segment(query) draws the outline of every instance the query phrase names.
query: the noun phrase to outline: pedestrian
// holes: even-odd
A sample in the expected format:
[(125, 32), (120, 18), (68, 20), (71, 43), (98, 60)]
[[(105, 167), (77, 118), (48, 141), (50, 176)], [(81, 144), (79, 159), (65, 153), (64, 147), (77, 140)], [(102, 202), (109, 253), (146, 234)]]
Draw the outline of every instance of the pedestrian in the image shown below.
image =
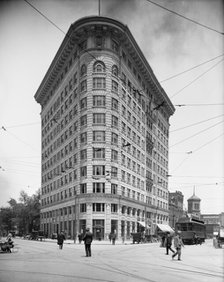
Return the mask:
[(167, 255), (169, 255), (169, 250), (173, 252), (174, 253), (176, 252), (171, 248), (172, 244), (172, 235), (171, 237), (170, 232), (167, 232), (166, 239), (165, 240), (166, 254)]
[(91, 233), (89, 228), (86, 228), (86, 232), (83, 238), (83, 239), (85, 246), (86, 257), (91, 257), (91, 245), (93, 238), (93, 234)]
[(6, 251), (10, 253), (11, 253), (11, 248), (15, 247), (14, 246), (12, 239), (12, 235), (13, 234), (9, 233), (6, 239)]
[(115, 232), (111, 234), (112, 244), (115, 245), (116, 237), (116, 233)]
[(177, 231), (177, 233), (175, 237), (174, 238), (174, 246), (176, 250), (176, 252), (172, 255), (172, 259), (174, 259), (175, 256), (178, 255), (178, 259), (180, 262), (181, 258), (181, 251), (182, 245), (184, 248), (184, 245), (180, 235), (181, 235), (181, 231)]
[(161, 239), (161, 243), (160, 247), (165, 247), (165, 241), (166, 237), (165, 234), (163, 234)]
[(63, 243), (65, 239), (65, 237), (63, 232), (62, 230), (60, 234), (58, 234), (57, 239), (57, 244), (59, 245), (59, 249), (62, 249), (63, 247)]
[(79, 243), (80, 245), (82, 241), (82, 234), (78, 233), (78, 237)]
[(199, 238), (195, 232), (194, 231), (193, 238), (194, 244), (196, 244), (196, 246), (199, 242)]

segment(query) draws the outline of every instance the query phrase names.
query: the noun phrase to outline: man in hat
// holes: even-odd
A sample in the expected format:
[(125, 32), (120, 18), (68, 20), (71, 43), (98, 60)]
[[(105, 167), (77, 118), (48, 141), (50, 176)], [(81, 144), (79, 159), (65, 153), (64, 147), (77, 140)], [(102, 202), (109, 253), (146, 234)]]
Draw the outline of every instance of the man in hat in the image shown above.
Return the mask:
[(65, 238), (63, 230), (62, 232), (61, 230), (60, 234), (57, 235), (57, 244), (59, 245), (59, 249), (61, 249), (62, 251), (63, 247), (63, 245)]
[(175, 253), (173, 249), (171, 248), (172, 244), (172, 235), (171, 237), (170, 232), (167, 232), (166, 235), (165, 243), (166, 249), (166, 255), (169, 255), (169, 250), (173, 252), (174, 253)]
[(181, 231), (177, 231), (177, 233), (175, 237), (174, 238), (174, 247), (176, 248), (176, 252), (172, 255), (172, 259), (174, 259), (175, 256), (178, 255), (178, 259), (180, 262), (181, 258), (181, 251), (182, 245), (184, 248), (183, 240), (182, 242), (181, 235)]
[(83, 239), (85, 246), (86, 257), (90, 257), (91, 255), (91, 245), (93, 238), (93, 234), (91, 233), (89, 228), (86, 228), (86, 232), (83, 238)]

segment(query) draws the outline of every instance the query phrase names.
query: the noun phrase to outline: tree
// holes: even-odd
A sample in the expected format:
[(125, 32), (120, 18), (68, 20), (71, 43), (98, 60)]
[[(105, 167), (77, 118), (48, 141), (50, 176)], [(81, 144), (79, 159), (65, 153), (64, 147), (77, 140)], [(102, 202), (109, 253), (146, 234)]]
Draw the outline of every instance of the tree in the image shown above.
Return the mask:
[(3, 208), (3, 206), (0, 210), (0, 231), (1, 235), (6, 235), (12, 228), (12, 217), (13, 217), (12, 213), (12, 209), (9, 207)]
[(39, 230), (40, 222), (40, 190), (38, 190), (34, 195), (30, 196), (24, 191), (20, 192), (19, 204), (15, 199), (11, 198), (8, 202), (10, 206), (6, 208), (0, 208), (0, 223), (2, 231), (7, 232), (11, 230), (16, 230), (20, 233), (24, 234), (32, 232), (32, 230)]

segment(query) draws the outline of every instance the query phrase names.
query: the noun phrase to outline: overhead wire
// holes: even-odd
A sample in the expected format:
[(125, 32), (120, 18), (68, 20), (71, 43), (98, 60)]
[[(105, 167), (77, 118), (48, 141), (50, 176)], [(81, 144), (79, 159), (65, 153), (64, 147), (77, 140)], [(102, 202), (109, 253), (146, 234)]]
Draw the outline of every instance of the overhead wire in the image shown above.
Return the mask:
[(198, 151), (207, 145), (218, 139), (222, 136), (224, 135), (224, 133), (223, 133), (218, 136), (214, 138), (208, 142), (202, 145), (196, 149), (191, 152), (197, 152)]
[(201, 124), (208, 121), (218, 118), (223, 117), (224, 115), (224, 114), (220, 115), (204, 120), (203, 120), (199, 122), (188, 125), (180, 128), (178, 128), (174, 130), (168, 131), (171, 133), (181, 130), (191, 127), (196, 125)]
[(224, 35), (224, 32), (219, 31), (213, 28), (203, 24), (197, 21), (183, 15), (179, 13), (165, 7), (161, 5), (150, 0), (145, 0), (148, 2), (154, 5), (159, 7), (159, 8), (163, 9), (184, 19), (200, 26), (207, 29), (215, 32), (221, 35)]
[(182, 140), (174, 144), (169, 147), (170, 148), (186, 141), (189, 140), (189, 139), (194, 137), (212, 128), (213, 128), (218, 125), (224, 122), (224, 120), (223, 120), (219, 122), (200, 131), (190, 136), (189, 137)]
[(211, 67), (204, 72), (198, 76), (193, 80), (182, 88), (172, 95), (170, 98), (173, 98), (174, 97), (185, 89), (199, 79), (207, 73), (214, 68), (224, 60), (223, 58), (222, 60), (221, 60), (216, 63)]
[[(224, 135), (224, 133), (223, 133), (218, 136), (214, 138), (208, 142), (202, 145), (196, 149), (192, 151), (190, 151), (191, 154), (196, 152), (198, 151), (207, 145), (213, 142), (219, 138)], [(182, 166), (185, 161), (190, 157), (190, 153), (185, 159), (181, 161), (179, 165), (174, 169), (171, 171), (171, 175), (168, 176), (172, 176), (172, 173), (178, 169), (181, 167), (179, 166)]]
[[(168, 9), (158, 4), (148, 0), (148, 2), (149, 2), (162, 8), (166, 10), (184, 18), (193, 22), (209, 29), (217, 32), (220, 33), (220, 32), (197, 22), (186, 17)], [(68, 36), (65, 32), (52, 21), (46, 16), (41, 12), (34, 6), (26, 0), (23, 0), (34, 9), (49, 22), (53, 25), (64, 34), (67, 36)], [(203, 75), (213, 68), (219, 63), (224, 60), (221, 60), (204, 73), (202, 74), (194, 80), (189, 84), (180, 90), (171, 97), (171, 98), (175, 96), (198, 79)], [(214, 60), (222, 55), (218, 56), (217, 57), (205, 62), (200, 64), (200, 65), (193, 67), (191, 69), (183, 71), (182, 73), (175, 75), (162, 81), (163, 82), (175, 77), (198, 67), (210, 61)], [(91, 54), (88, 50), (86, 50), (84, 51), (88, 53), (96, 60), (97, 60), (97, 58)], [(71, 38), (70, 35), (69, 37)], [(223, 34), (222, 32), (221, 34)]]
[[(37, 12), (49, 22), (60, 31), (66, 36), (64, 37), (68, 37), (70, 39), (74, 39), (64, 31), (56, 24), (45, 15), (38, 9), (28, 1), (26, 0), (23, 1), (25, 2), (29, 5)], [(86, 52), (96, 60), (98, 59), (87, 50), (84, 50), (84, 52)], [(80, 46), (80, 44), (76, 44), (79, 46)]]
[(18, 125), (6, 126), (6, 128), (12, 128), (23, 127), (35, 125), (40, 125), (40, 122), (33, 122), (33, 123), (19, 124)]
[[(66, 36), (67, 36), (71, 39), (73, 38), (70, 36), (65, 32), (57, 25), (45, 15), (38, 9), (28, 1), (27, 0), (23, 0), (29, 5), (37, 12), (49, 22), (54, 26)], [(201, 77), (204, 73), (202, 75), (198, 77), (193, 81), (189, 84), (187, 85), (172, 96), (171, 97), (171, 98), (175, 96), (181, 92), (183, 90), (190, 85), (195, 81)], [(83, 50), (86, 52), (96, 60), (98, 59), (87, 50)], [(224, 55), (224, 54), (222, 55), (220, 55), (214, 58), (209, 60), (209, 61), (202, 63), (201, 65), (213, 60), (219, 57)], [(157, 4), (151, 1), (154, 4), (159, 6), (161, 6)], [(140, 93), (142, 90), (143, 89), (139, 89)], [(210, 69), (205, 72), (205, 73), (209, 71)], [(77, 44), (78, 46), (80, 45), (78, 44)], [(186, 71), (191, 71), (189, 70), (188, 70)], [(138, 95), (143, 95), (141, 94), (140, 94)], [(215, 65), (212, 67), (213, 68)], [(184, 72), (186, 72), (185, 70)]]
[(171, 76), (167, 78), (160, 81), (158, 82), (163, 83), (167, 81), (177, 77), (188, 72), (197, 68), (203, 65), (208, 63), (209, 62), (213, 61), (220, 57), (224, 56), (224, 54), (222, 54), (220, 55), (215, 57), (211, 59), (197, 65), (181, 72), (177, 74)]
[(218, 189), (217, 185), (218, 186), (222, 187), (223, 186), (223, 182), (204, 184), (197, 184), (191, 183), (193, 184), (189, 183), (190, 184), (184, 183), (170, 182), (170, 186), (171, 184), (173, 188), (174, 185), (178, 185), (178, 190), (181, 185), (181, 189), (186, 188), (192, 188), (192, 186), (195, 186), (199, 188), (200, 187), (208, 186), (212, 186), (211, 188), (217, 187)]
[(173, 106), (178, 107), (194, 106), (223, 106), (224, 104), (224, 103), (214, 103), (212, 104), (178, 104)]
[(18, 140), (24, 144), (28, 146), (33, 150), (37, 152), (39, 150), (33, 147), (29, 144), (24, 141), (16, 136), (15, 134), (11, 132), (3, 126), (2, 127), (3, 130), (11, 135)]

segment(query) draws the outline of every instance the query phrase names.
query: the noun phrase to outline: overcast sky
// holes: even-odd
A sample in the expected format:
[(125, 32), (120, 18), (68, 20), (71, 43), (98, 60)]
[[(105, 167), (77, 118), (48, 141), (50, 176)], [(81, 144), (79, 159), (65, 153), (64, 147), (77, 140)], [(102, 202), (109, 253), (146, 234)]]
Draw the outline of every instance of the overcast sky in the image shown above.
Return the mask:
[[(169, 189), (172, 192), (178, 190), (184, 194), (185, 209), (187, 205), (187, 199), (192, 196), (194, 187), (197, 196), (201, 198), (201, 213), (217, 213), (224, 212), (224, 160), (223, 123), (224, 115), (223, 58), (224, 50), (223, 41), (224, 24), (222, 0), (154, 0), (154, 2), (193, 20), (213, 29), (206, 28), (180, 17), (145, 0), (101, 0), (101, 15), (115, 18), (127, 25), (145, 56), (159, 81), (174, 105), (187, 105), (182, 107), (176, 106), (176, 113), (171, 117), (170, 122)], [(0, 206), (7, 206), (7, 201), (11, 198), (18, 200), (20, 191), (23, 190), (31, 196), (41, 185), (41, 149), (40, 106), (34, 99), (34, 95), (57, 51), (65, 35), (39, 14), (23, 0), (0, 1), (0, 137)], [(30, 0), (28, 1), (65, 32), (69, 29), (70, 25), (81, 17), (98, 15), (98, 0)], [(180, 75), (183, 71), (193, 69)], [(178, 74), (175, 78), (169, 78)]]

